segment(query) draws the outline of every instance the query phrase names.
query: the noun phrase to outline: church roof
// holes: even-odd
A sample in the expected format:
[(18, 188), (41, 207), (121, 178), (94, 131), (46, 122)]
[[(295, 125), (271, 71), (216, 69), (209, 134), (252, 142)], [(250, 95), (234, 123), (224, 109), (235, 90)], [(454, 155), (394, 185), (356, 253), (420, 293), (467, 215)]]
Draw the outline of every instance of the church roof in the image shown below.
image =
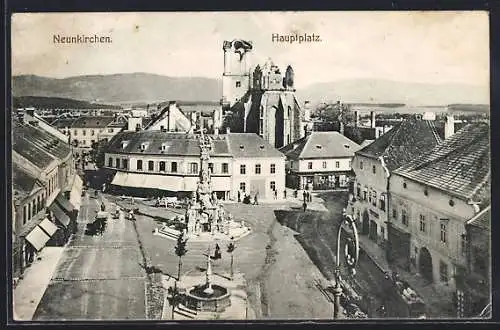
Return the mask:
[(490, 129), (488, 123), (474, 123), (468, 125), (421, 156), (416, 158), (394, 171), (399, 175), (446, 192), (454, 196), (465, 199), (472, 199), (479, 202), (489, 201), (490, 197), (491, 161), (489, 134)]
[(441, 139), (437, 133), (433, 122), (425, 120), (420, 120), (415, 118), (411, 118), (402, 121), (396, 125), (390, 130), (368, 145), (355, 153), (374, 158), (383, 157), (387, 168), (391, 171), (410, 161), (428, 151), (438, 144)]
[(310, 159), (333, 158), (353, 157), (355, 152), (361, 147), (351, 140), (347, 138), (338, 132), (312, 132), (309, 136), (304, 137), (280, 149), (286, 156), (295, 159)]

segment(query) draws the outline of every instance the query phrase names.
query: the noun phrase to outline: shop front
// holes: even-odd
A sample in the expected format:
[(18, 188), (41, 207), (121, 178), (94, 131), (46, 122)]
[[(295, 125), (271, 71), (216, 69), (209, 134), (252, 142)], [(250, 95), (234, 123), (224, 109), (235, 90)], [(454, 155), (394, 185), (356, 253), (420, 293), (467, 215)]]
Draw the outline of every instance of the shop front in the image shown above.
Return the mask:
[(62, 208), (56, 200), (48, 207), (49, 213), (49, 220), (56, 224), (57, 230), (53, 236), (47, 244), (51, 246), (62, 246), (66, 244), (71, 236), (73, 230), (71, 226), (71, 219)]

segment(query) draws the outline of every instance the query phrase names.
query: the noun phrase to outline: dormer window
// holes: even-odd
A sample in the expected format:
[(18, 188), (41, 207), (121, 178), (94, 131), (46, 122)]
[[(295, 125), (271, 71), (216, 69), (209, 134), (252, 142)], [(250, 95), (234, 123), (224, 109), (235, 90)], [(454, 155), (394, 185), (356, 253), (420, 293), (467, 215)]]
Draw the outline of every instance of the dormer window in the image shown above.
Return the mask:
[(244, 146), (242, 145), (239, 146), (240, 149), (244, 149)]
[(122, 141), (122, 149), (125, 149), (127, 146), (129, 142), (130, 141)]
[(345, 144), (344, 143), (344, 148), (348, 149), (351, 147), (349, 145)]
[(316, 145), (317, 150), (318, 149), (322, 149), (322, 145), (318, 145), (320, 144)]
[(148, 145), (147, 143), (141, 143), (140, 148), (141, 151), (145, 151), (147, 149)]
[(162, 143), (161, 147), (161, 151), (164, 152), (168, 150), (169, 147), (170, 146), (165, 143)]
[(265, 148), (264, 145), (260, 145), (260, 149), (264, 149)]

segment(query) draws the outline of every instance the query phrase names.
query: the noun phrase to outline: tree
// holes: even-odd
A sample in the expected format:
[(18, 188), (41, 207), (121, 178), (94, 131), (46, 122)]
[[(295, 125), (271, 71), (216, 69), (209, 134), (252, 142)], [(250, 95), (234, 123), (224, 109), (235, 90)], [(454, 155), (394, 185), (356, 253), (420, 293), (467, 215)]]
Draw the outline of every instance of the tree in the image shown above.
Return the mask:
[(227, 252), (230, 253), (231, 257), (230, 270), (230, 277), (232, 281), (234, 275), (233, 266), (233, 253), (236, 247), (235, 246), (233, 242), (233, 237), (231, 237), (231, 241), (229, 244), (227, 248)]
[(181, 301), (181, 295), (179, 290), (177, 286), (177, 282), (176, 280), (173, 287), (169, 287), (168, 290), (167, 298), (172, 308), (171, 313), (171, 317), (172, 321), (174, 319), (175, 307), (177, 307)]
[(187, 239), (188, 238), (184, 238), (184, 232), (181, 232), (177, 239), (177, 243), (175, 247), (175, 252), (178, 257), (179, 257), (178, 270), (178, 275), (177, 280), (180, 281), (181, 272), (182, 266), (182, 257), (189, 251), (186, 249)]

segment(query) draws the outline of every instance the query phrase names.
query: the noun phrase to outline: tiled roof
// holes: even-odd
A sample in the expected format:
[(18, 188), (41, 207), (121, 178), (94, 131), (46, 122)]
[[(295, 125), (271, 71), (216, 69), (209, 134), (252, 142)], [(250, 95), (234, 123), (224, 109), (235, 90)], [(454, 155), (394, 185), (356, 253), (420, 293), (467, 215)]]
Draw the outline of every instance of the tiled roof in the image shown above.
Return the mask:
[(71, 128), (73, 124), (73, 122), (77, 119), (73, 118), (59, 118), (52, 122), (51, 125), (55, 127), (60, 129), (67, 128)]
[(428, 152), (393, 172), (415, 181), (424, 183), (458, 197), (466, 199), (473, 199), (480, 202), (487, 198), (491, 173), (489, 131), (489, 125), (485, 123), (474, 123), (466, 126)]
[(394, 170), (435, 147), (441, 141), (432, 122), (412, 118), (404, 120), (396, 125), (390, 130), (368, 145), (355, 153), (376, 158), (383, 157), (386, 165), (390, 171)]
[(49, 166), (55, 159), (63, 159), (69, 156), (71, 152), (69, 145), (44, 130), (34, 127), (29, 124), (23, 124), (17, 120), (12, 121), (13, 140), (12, 149), (26, 159), (42, 170)]
[(106, 127), (113, 122), (115, 118), (111, 116), (83, 116), (78, 118), (73, 122), (72, 127), (77, 128), (104, 128)]
[(491, 228), (491, 205), (487, 207), (472, 218), (466, 224), (486, 230), (490, 230)]
[[(148, 131), (144, 130), (137, 132), (120, 132), (111, 140), (108, 149), (109, 152), (118, 153), (155, 154), (162, 155), (195, 156), (200, 156), (199, 140), (195, 134), (190, 135), (183, 133), (179, 133), (155, 131)], [(213, 155), (229, 155), (229, 151), (227, 143), (223, 136), (220, 136), (213, 141)], [(142, 142), (147, 144), (146, 150), (141, 151)], [(162, 151), (162, 144), (166, 144), (167, 148), (163, 153)], [(122, 148), (122, 141), (128, 142), (125, 148)]]
[(272, 146), (260, 136), (256, 134), (252, 133), (230, 133), (226, 134), (229, 144), (230, 153), (237, 158), (247, 158), (270, 157), (284, 157), (284, 155), (279, 151)]
[[(110, 142), (108, 151), (114, 153), (125, 153), (170, 155), (185, 156), (199, 156), (200, 154), (198, 135), (192, 134), (179, 133), (155, 131), (141, 131), (139, 132), (122, 132), (117, 134)], [(212, 156), (256, 157), (284, 157), (282, 154), (257, 135), (252, 133), (232, 133), (228, 134), (221, 134), (216, 137), (211, 135), (213, 143), (213, 151)], [(141, 151), (141, 144), (144, 143), (148, 146), (145, 151)], [(125, 148), (122, 148), (122, 141), (127, 141)], [(162, 144), (166, 145), (167, 149), (162, 152)]]
[(26, 171), (14, 163), (12, 166), (12, 186), (14, 193), (14, 198), (23, 198), (29, 195), (37, 185), (37, 178)]
[(296, 159), (332, 158), (339, 157), (353, 157), (355, 152), (361, 147), (351, 140), (347, 138), (338, 132), (312, 132), (309, 136), (304, 137), (280, 149), (286, 156)]

